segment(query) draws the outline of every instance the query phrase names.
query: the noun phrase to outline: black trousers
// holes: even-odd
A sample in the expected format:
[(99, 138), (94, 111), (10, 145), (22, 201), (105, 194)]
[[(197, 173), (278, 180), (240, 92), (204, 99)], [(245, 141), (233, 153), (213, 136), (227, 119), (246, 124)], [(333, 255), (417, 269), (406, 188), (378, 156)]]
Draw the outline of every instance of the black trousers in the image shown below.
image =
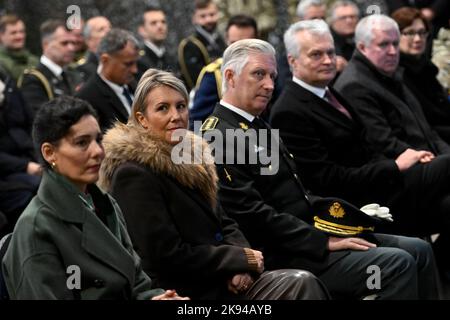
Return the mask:
[[(417, 238), (380, 234), (373, 234), (373, 240), (378, 246), (365, 251), (349, 250), (349, 254), (340, 259), (323, 272), (319, 277), (328, 289), (333, 298), (345, 298), (362, 299), (368, 296), (372, 296), (378, 299), (395, 300), (428, 299), (439, 299), (439, 279), (432, 249), (429, 243)], [(380, 271), (378, 285), (373, 276), (377, 276), (376, 271)]]

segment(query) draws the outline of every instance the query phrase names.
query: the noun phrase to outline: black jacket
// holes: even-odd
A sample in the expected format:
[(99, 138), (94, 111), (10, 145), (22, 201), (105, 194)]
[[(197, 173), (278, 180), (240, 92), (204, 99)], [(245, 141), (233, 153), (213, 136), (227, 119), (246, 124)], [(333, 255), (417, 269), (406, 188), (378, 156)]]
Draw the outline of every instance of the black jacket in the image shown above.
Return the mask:
[[(209, 122), (215, 124), (213, 127), (223, 134), (224, 144), (214, 143), (217, 169), (219, 180), (219, 198), (222, 206), (230, 217), (237, 221), (241, 229), (253, 247), (261, 249), (264, 253), (266, 266), (273, 269), (288, 268), (296, 268), (305, 269), (314, 273), (319, 273), (348, 252), (336, 252), (331, 256), (327, 250), (328, 237), (310, 225), (313, 218), (310, 200), (312, 196), (307, 194), (302, 185), (298, 176), (292, 156), (287, 150), (276, 138), (270, 143), (264, 139), (256, 141), (252, 138), (246, 143), (243, 150), (238, 148), (234, 154), (232, 163), (226, 159), (226, 154), (230, 154), (237, 146), (235, 139), (226, 134), (226, 130), (249, 129), (257, 129), (261, 128), (218, 103), (212, 115), (205, 122), (207, 128)], [(273, 147), (275, 153), (280, 146), (278, 165), (275, 160), (271, 165), (262, 163), (261, 159), (255, 162), (248, 161), (244, 164), (238, 164), (238, 158), (244, 154), (248, 155), (248, 160), (252, 158), (259, 158), (258, 153)], [(208, 134), (209, 130), (204, 127), (204, 134)]]
[[(76, 95), (77, 97), (87, 101), (94, 107), (98, 114), (99, 118), (99, 123), (102, 131), (106, 131), (106, 129), (110, 128), (116, 120), (126, 123), (128, 119), (128, 113), (125, 107), (115, 93), (100, 77), (96, 72), (83, 86), (80, 91)], [(129, 89), (133, 89), (132, 85)]]
[[(254, 272), (257, 264), (250, 262), (244, 249), (251, 247), (234, 221), (228, 218), (217, 204), (217, 178), (214, 165), (204, 163), (197, 165), (173, 163), (170, 155), (172, 147), (165, 142), (151, 136), (147, 133), (132, 127), (118, 124), (105, 135), (104, 144), (107, 156), (102, 165), (100, 184), (111, 191), (123, 211), (130, 235), (137, 251), (142, 258), (143, 268), (152, 278), (157, 286), (176, 289), (179, 294), (202, 299), (215, 299), (228, 297), (227, 280), (237, 273)], [(196, 137), (196, 142), (207, 147), (199, 138), (191, 134), (187, 139)]]
[(350, 105), (331, 88), (331, 91), (345, 108), (351, 113), (352, 119), (348, 118), (324, 100), (290, 80), (272, 109), (271, 116), (271, 123), (273, 127), (280, 130), (280, 135), (288, 148), (294, 155), (296, 164), (307, 187), (318, 195), (341, 197), (361, 206), (371, 202), (385, 203), (394, 193), (401, 183), (401, 176), (395, 161), (386, 158), (370, 150), (365, 142), (366, 129), (361, 123), (358, 116)]
[(425, 116), (430, 124), (446, 142), (450, 144), (450, 102), (443, 88), (436, 78), (439, 69), (429, 60), (423, 55), (419, 60), (409, 55), (401, 54), (400, 64), (404, 69), (404, 80), (409, 89), (413, 92), (419, 101), (423, 109)]
[(408, 148), (430, 151), (437, 155), (450, 152), (450, 148), (430, 126), (423, 113), (420, 103), (412, 92), (407, 88), (402, 79), (401, 69), (397, 71), (392, 78), (381, 74), (371, 62), (357, 50), (354, 55), (336, 82), (334, 87), (346, 100), (351, 101), (354, 108), (367, 128), (367, 141), (375, 151), (382, 153), (389, 158), (395, 158)]
[[(25, 70), (20, 88), (26, 103), (30, 106), (34, 113), (37, 112), (42, 104), (54, 98), (64, 95), (74, 95), (76, 86), (81, 82), (75, 73), (67, 70), (63, 70), (67, 77), (65, 79), (59, 78), (43, 64), (39, 63), (35, 69), (44, 76), (45, 80), (43, 81), (33, 74), (28, 73)], [(49, 92), (46, 88), (46, 83), (49, 87)]]
[(31, 135), (32, 115), (22, 96), (15, 86), (14, 81), (10, 78), (4, 78), (5, 86), (4, 94), (5, 98), (0, 107), (0, 176), (6, 176), (15, 173), (25, 173), (29, 162), (32, 161), (37, 162)]
[(176, 73), (177, 71), (175, 65), (169, 58), (167, 51), (160, 57), (152, 50), (148, 46), (144, 45), (142, 50), (140, 52), (140, 58), (138, 61), (138, 70), (137, 79), (140, 79), (145, 72), (150, 68), (154, 68), (168, 71)]

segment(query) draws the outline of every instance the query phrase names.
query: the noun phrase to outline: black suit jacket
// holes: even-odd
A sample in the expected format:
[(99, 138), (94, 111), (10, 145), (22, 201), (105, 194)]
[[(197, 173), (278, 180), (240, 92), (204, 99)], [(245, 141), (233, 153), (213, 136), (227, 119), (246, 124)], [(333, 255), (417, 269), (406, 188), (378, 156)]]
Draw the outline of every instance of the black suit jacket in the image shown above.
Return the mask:
[[(47, 92), (41, 80), (31, 74), (24, 73), (21, 88), (22, 93), (26, 103), (30, 106), (34, 113), (37, 112), (42, 104), (50, 100)], [(40, 62), (35, 68), (46, 78), (51, 89), (52, 95), (56, 97), (64, 95), (73, 95), (75, 91), (75, 88), (79, 82), (76, 74), (67, 70), (64, 71), (67, 77), (67, 81), (57, 77), (53, 72)]]
[(347, 66), (337, 80), (334, 87), (344, 98), (351, 102), (356, 111), (367, 128), (367, 141), (374, 149), (390, 158), (395, 158), (408, 148), (430, 151), (437, 155), (446, 153), (450, 153), (450, 148), (429, 125), (423, 113), (421, 105), (414, 95), (403, 82), (401, 74), (397, 73), (394, 77), (388, 77), (381, 74), (369, 60), (362, 55), (358, 50), (354, 55)]
[[(230, 217), (237, 221), (240, 228), (253, 247), (261, 249), (264, 253), (265, 263), (268, 269), (293, 268), (305, 269), (314, 273), (319, 273), (348, 252), (335, 252), (331, 255), (327, 250), (327, 236), (310, 225), (313, 215), (310, 202), (311, 195), (308, 195), (302, 186), (290, 154), (274, 135), (274, 141), (268, 144), (266, 139), (250, 139), (245, 146), (245, 150), (238, 150), (234, 154), (233, 163), (224, 160), (225, 165), (220, 163), (220, 155), (232, 152), (237, 145), (235, 140), (225, 133), (229, 129), (234, 130), (242, 128), (256, 129), (260, 128), (232, 111), (218, 104), (212, 114), (206, 121), (217, 121), (215, 128), (223, 134), (224, 144), (215, 144), (216, 163), (219, 180), (219, 198), (222, 206)], [(272, 147), (276, 153), (279, 145), (279, 166), (275, 163), (263, 165), (260, 160), (252, 163), (238, 164), (238, 157), (244, 153), (254, 158), (258, 148), (268, 149)], [(274, 173), (270, 175), (261, 175), (261, 168), (268, 169)], [(203, 133), (208, 135), (208, 130)]]
[(334, 196), (341, 197), (356, 204), (361, 205), (376, 201), (384, 204), (393, 195), (401, 180), (400, 172), (394, 160), (388, 159), (371, 151), (367, 146), (364, 139), (366, 130), (351, 106), (331, 87), (330, 90), (338, 100), (352, 115), (352, 121), (324, 100), (290, 80), (273, 107), (271, 114), (271, 123), (273, 127), (280, 130), (280, 135), (288, 148), (294, 155), (296, 164), (307, 187), (317, 194), (324, 196)]
[[(103, 132), (104, 131), (111, 127), (114, 122), (118, 120), (124, 123), (128, 122), (128, 113), (125, 107), (115, 93), (100, 77), (97, 73), (92, 76), (76, 95), (77, 97), (87, 101), (95, 108), (98, 114), (100, 126)], [(134, 89), (131, 86), (130, 89)]]

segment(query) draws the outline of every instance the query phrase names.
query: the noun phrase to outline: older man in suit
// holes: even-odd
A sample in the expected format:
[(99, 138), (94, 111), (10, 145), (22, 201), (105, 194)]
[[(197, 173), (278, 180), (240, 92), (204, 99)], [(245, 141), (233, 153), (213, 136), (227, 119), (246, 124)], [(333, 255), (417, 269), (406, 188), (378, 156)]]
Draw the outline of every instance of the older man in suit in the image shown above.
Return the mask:
[(131, 109), (135, 84), (135, 76), (138, 72), (137, 65), (139, 48), (137, 39), (129, 32), (121, 29), (112, 29), (102, 40), (99, 45), (98, 54), (100, 61), (100, 67), (96, 74), (92, 76), (77, 95), (78, 97), (91, 103), (98, 113), (101, 130), (106, 131), (116, 120), (126, 123)]
[(271, 115), (271, 122), (274, 127), (280, 129), (280, 135), (295, 157), (297, 165), (303, 174), (306, 185), (316, 193), (325, 196), (339, 196), (361, 205), (373, 202), (385, 204), (393, 209), (395, 223), (390, 230), (409, 234), (422, 235), (433, 232), (441, 232), (439, 241), (447, 246), (446, 234), (450, 231), (450, 224), (441, 223), (448, 220), (450, 192), (448, 185), (450, 170), (450, 159), (448, 155), (435, 158), (431, 161), (431, 155), (429, 151), (407, 149), (395, 158), (389, 158), (378, 152), (374, 152), (364, 139), (367, 129), (351, 105), (329, 86), (336, 72), (336, 60), (332, 36), (326, 24), (318, 20), (293, 24), (285, 34), (285, 44), (288, 50), (289, 60), (294, 76), (274, 106)]

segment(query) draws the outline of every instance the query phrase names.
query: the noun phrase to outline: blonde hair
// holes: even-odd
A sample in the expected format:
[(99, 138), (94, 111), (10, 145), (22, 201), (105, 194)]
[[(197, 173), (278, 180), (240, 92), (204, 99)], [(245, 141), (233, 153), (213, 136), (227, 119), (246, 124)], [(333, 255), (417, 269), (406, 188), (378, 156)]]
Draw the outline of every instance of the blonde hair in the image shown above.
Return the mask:
[(144, 114), (147, 107), (147, 97), (152, 90), (158, 87), (165, 86), (169, 87), (175, 90), (181, 94), (188, 104), (189, 100), (189, 96), (186, 88), (182, 81), (172, 74), (172, 73), (156, 69), (148, 69), (143, 75), (140, 80), (136, 89), (134, 101), (132, 105), (132, 110), (128, 122), (135, 125), (139, 125), (139, 122), (136, 116), (137, 112)]

